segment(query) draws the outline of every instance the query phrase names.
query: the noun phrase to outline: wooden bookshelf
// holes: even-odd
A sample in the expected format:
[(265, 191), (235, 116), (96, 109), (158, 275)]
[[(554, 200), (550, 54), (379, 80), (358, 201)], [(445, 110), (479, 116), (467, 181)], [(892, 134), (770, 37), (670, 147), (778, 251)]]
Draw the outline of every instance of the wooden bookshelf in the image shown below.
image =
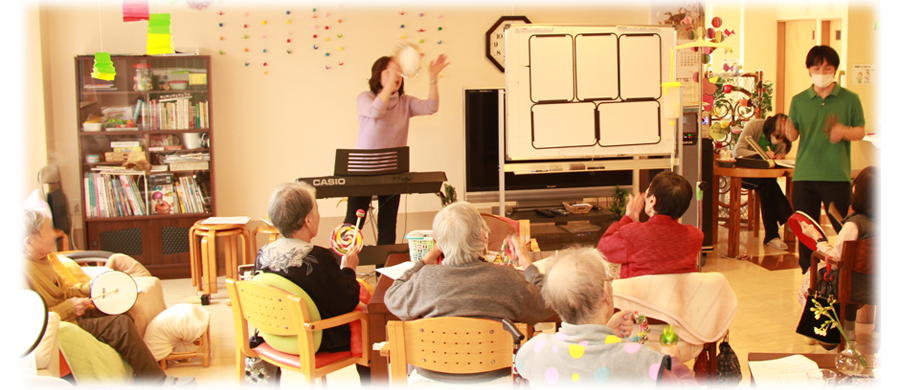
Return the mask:
[[(89, 250), (105, 250), (128, 254), (143, 264), (152, 274), (161, 278), (185, 278), (190, 277), (188, 229), (197, 221), (216, 215), (212, 81), (210, 56), (171, 56), (111, 55), (117, 76), (111, 81), (92, 79), (91, 74), (94, 62), (93, 54), (75, 57), (77, 113), (76, 133), (79, 142), (82, 212), (86, 242), (83, 247)], [(117, 179), (118, 186), (91, 181), (97, 169), (121, 166), (124, 162), (111, 155), (112, 161), (106, 161), (107, 153), (128, 153), (128, 149), (114, 150), (114, 142), (137, 143), (150, 165), (166, 165), (191, 154), (207, 155), (208, 169), (181, 171), (149, 172), (131, 175), (133, 186), (124, 185)], [(171, 207), (159, 206), (161, 211), (178, 209), (179, 213), (156, 213), (158, 200), (153, 197), (162, 185), (154, 189), (153, 184), (162, 180), (159, 175), (169, 175), (174, 182), (190, 177), (193, 192), (186, 191), (185, 197), (190, 196), (194, 209), (182, 214), (177, 200), (160, 195)], [(128, 126), (129, 130), (109, 130), (107, 122), (100, 131), (86, 131), (82, 125), (91, 115), (108, 119), (111, 115), (126, 116), (129, 110), (134, 124)], [(136, 64), (149, 64), (153, 82), (148, 90), (135, 90)], [(170, 81), (188, 80), (186, 90), (166, 89)], [(179, 150), (150, 151), (150, 147), (179, 146)], [(100, 91), (86, 87), (101, 84), (110, 85)], [(99, 194), (101, 190), (114, 200), (101, 201)], [(99, 161), (89, 161), (89, 155), (99, 155)]]

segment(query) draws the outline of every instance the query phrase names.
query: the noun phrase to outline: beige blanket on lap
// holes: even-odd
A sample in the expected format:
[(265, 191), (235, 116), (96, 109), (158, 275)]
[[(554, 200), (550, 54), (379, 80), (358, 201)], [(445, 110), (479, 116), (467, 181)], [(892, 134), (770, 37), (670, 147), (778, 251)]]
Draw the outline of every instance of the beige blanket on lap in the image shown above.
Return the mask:
[(672, 324), (681, 341), (696, 345), (717, 341), (724, 337), (737, 310), (738, 306), (735, 293), (723, 275), (715, 272), (695, 273), (680, 274), (648, 275), (613, 281), (614, 306), (621, 310), (637, 310), (640, 314)]

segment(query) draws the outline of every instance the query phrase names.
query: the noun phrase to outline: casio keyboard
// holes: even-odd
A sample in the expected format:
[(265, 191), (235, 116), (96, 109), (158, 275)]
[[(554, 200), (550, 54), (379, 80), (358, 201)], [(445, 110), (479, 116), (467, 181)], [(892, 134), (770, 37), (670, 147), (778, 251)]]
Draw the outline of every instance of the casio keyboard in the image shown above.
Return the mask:
[(303, 181), (315, 187), (317, 199), (325, 198), (382, 195), (394, 194), (439, 193), (442, 185), (447, 179), (444, 172), (409, 172), (409, 146), (393, 148), (360, 150), (356, 149), (336, 149), (334, 176), (302, 178), (295, 179), (299, 182)]
[(318, 199), (326, 198), (396, 194), (437, 193), (441, 191), (442, 183), (447, 180), (445, 172), (408, 172), (382, 175), (360, 176), (334, 176), (299, 178), (295, 181), (303, 181), (316, 188), (316, 195)]

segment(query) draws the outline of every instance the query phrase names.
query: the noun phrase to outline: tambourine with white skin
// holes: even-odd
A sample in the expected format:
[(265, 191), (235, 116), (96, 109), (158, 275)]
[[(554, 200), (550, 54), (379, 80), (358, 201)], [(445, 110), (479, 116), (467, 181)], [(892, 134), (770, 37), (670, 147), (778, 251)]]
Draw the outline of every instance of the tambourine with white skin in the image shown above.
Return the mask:
[(424, 61), (424, 55), (417, 45), (407, 41), (403, 41), (398, 44), (398, 47), (393, 57), (401, 69), (401, 75), (405, 78), (409, 78), (417, 75), (421, 69)]
[(138, 290), (137, 285), (133, 278), (129, 275), (120, 271), (109, 271), (101, 274), (96, 277), (91, 287), (91, 299), (94, 306), (102, 312), (108, 315), (116, 315), (124, 313), (130, 310), (136, 302)]

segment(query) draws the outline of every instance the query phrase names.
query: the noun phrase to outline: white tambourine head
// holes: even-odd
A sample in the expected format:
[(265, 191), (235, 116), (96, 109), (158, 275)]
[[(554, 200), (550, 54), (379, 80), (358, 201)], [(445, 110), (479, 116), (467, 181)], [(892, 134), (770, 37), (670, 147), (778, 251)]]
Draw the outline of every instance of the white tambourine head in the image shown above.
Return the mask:
[(421, 68), (423, 59), (421, 52), (417, 46), (408, 42), (401, 42), (395, 55), (395, 59), (400, 67), (402, 76), (407, 77), (411, 77), (417, 75)]
[(91, 289), (91, 297), (98, 297), (117, 288), (118, 291), (93, 300), (94, 306), (103, 313), (110, 315), (115, 315), (124, 313), (130, 310), (136, 301), (138, 289), (135, 280), (129, 275), (119, 271), (111, 271), (102, 274), (96, 278)]

